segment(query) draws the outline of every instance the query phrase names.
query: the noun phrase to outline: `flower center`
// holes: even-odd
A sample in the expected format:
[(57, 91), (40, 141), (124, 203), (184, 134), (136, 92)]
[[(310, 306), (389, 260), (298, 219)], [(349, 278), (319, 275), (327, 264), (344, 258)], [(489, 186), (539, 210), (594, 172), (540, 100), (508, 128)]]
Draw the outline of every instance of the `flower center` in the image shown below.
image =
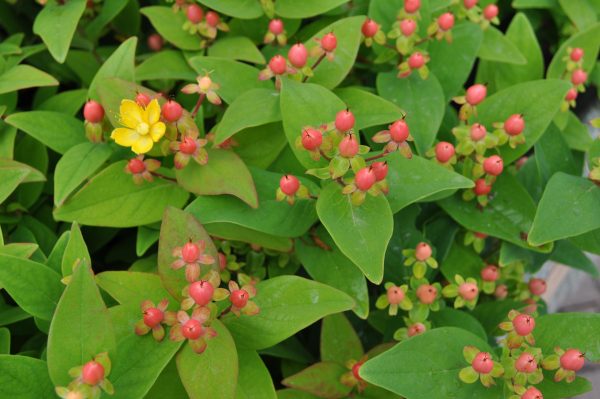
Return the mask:
[(144, 135), (148, 134), (149, 130), (149, 126), (147, 123), (143, 122), (140, 122), (136, 128), (137, 133), (141, 134), (139, 135)]

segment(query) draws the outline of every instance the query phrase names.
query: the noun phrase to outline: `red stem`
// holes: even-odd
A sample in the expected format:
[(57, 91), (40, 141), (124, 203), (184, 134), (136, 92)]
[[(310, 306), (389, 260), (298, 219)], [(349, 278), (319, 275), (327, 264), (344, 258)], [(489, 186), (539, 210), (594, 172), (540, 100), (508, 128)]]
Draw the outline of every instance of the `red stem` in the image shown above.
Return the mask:
[[(326, 53), (323, 53), (317, 60), (314, 64), (311, 69), (314, 71), (317, 67), (322, 61), (326, 56)], [(309, 77), (307, 76), (305, 76), (302, 81), (302, 82), (306, 82), (307, 81)]]
[(199, 96), (198, 100), (191, 114), (191, 117), (194, 119), (196, 116), (198, 112), (200, 107), (202, 104), (206, 94), (202, 93)]

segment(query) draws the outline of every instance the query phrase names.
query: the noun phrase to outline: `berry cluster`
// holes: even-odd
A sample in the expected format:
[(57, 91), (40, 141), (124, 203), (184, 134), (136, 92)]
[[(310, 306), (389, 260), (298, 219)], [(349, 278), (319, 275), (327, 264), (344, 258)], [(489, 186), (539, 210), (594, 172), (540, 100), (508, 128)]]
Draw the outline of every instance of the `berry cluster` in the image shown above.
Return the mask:
[(580, 48), (568, 48), (568, 55), (562, 59), (566, 63), (566, 67), (563, 73), (563, 78), (570, 80), (572, 86), (567, 93), (561, 108), (563, 112), (576, 106), (576, 100), (580, 92), (585, 92), (585, 84), (588, 78), (587, 74), (583, 68), (584, 58), (584, 50)]
[(184, 12), (186, 16), (186, 20), (181, 28), (193, 35), (199, 34), (203, 39), (201, 42), (201, 47), (204, 48), (211, 44), (209, 43), (216, 39), (218, 31), (229, 32), (229, 26), (223, 21), (218, 13), (212, 10), (206, 11), (195, 2), (189, 3), (185, 0), (175, 0), (174, 10)]
[(96, 354), (94, 358), (83, 365), (75, 367), (69, 370), (69, 374), (73, 379), (71, 383), (66, 387), (55, 387), (56, 395), (63, 399), (83, 399), (85, 398), (96, 399), (100, 398), (103, 391), (110, 395), (114, 394), (114, 389), (112, 384), (107, 378), (111, 370), (111, 362), (107, 352)]

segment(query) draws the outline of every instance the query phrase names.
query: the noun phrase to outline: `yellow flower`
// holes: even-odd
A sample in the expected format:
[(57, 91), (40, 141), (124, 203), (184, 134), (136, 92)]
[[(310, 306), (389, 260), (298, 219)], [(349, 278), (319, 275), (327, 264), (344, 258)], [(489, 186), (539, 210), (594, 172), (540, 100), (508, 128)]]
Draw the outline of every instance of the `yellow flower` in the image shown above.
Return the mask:
[(118, 144), (122, 146), (129, 147), (137, 154), (142, 154), (146, 153), (152, 149), (154, 143), (159, 141), (164, 135), (166, 128), (165, 124), (160, 120), (161, 109), (156, 99), (152, 100), (145, 109), (132, 100), (125, 99), (121, 101), (120, 110), (120, 123), (126, 127), (119, 128), (115, 128), (111, 134), (111, 138)]

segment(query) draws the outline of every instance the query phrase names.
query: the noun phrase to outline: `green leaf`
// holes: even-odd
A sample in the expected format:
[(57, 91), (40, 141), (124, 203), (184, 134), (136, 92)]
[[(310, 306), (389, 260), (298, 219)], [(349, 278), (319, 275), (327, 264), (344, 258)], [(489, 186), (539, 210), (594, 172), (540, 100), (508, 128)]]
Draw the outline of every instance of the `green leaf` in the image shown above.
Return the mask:
[(399, 153), (386, 155), (389, 170), (386, 178), (390, 186), (390, 191), (386, 196), (393, 214), (397, 212), (414, 202), (424, 200), (434, 195), (438, 198), (443, 195), (452, 195), (457, 189), (473, 187), (474, 183), (470, 180), (431, 161), (417, 156), (407, 159)]
[(37, 16), (33, 25), (33, 32), (41, 37), (53, 58), (61, 64), (65, 61), (68, 51), (80, 18), (81, 18), (86, 7), (86, 0), (73, 0), (65, 3), (50, 3), (45, 5)]
[(74, 116), (75, 116), (87, 100), (87, 89), (81, 89), (77, 89), (60, 92), (41, 103), (36, 107), (38, 110), (42, 110), (60, 112)]
[(17, 65), (0, 74), (0, 94), (14, 92), (19, 90), (33, 87), (58, 86), (59, 82), (52, 76), (47, 73), (28, 65)]
[(111, 321), (107, 310), (94, 280), (93, 273), (89, 265), (82, 263), (74, 270), (73, 275), (59, 302), (51, 324), (48, 339), (47, 355), (49, 372), (54, 385), (67, 386), (72, 379), (67, 373), (71, 368), (82, 365), (101, 352), (109, 352), (109, 356), (114, 359), (116, 344)]
[(565, 350), (571, 348), (575, 348), (584, 353), (588, 361), (597, 362), (600, 358), (600, 337), (597, 333), (600, 329), (600, 315), (591, 313), (562, 313), (560, 314), (551, 314), (542, 316), (536, 319), (536, 327), (534, 332), (536, 341), (536, 346), (541, 348), (546, 353), (552, 353), (555, 347), (559, 347)]
[(136, 242), (136, 256), (142, 256), (152, 245), (158, 241), (159, 236), (159, 232), (157, 229), (151, 228), (144, 226), (139, 226), (137, 231)]
[(553, 381), (551, 377), (554, 373), (547, 372), (548, 377), (545, 377), (543, 381), (536, 386), (543, 394), (545, 399), (552, 399), (573, 398), (593, 390), (592, 383), (586, 379), (581, 377), (577, 377), (576, 380), (570, 383), (564, 383), (564, 381), (558, 382)]
[(185, 168), (176, 171), (177, 180), (180, 186), (189, 191), (197, 195), (214, 195), (229, 194), (238, 197), (249, 205), (254, 208), (258, 208), (258, 198), (252, 177), (246, 166), (234, 152), (226, 150), (216, 149), (208, 149), (208, 163), (205, 165), (200, 165), (192, 159)]
[(10, 354), (11, 337), (9, 329), (5, 327), (1, 327), (0, 330), (0, 355)]
[(7, 159), (0, 159), (0, 181), (2, 181), (2, 185), (0, 187), (0, 203), (7, 199), (14, 190), (22, 183), (37, 181), (44, 181), (45, 177), (38, 171), (28, 165)]
[(399, 395), (413, 399), (420, 399), (438, 397), (441, 391), (447, 398), (468, 399), (475, 397), (479, 399), (497, 399), (503, 396), (502, 391), (502, 385), (485, 388), (481, 383), (471, 384), (463, 384), (458, 377), (459, 371), (468, 365), (463, 356), (463, 348), (468, 345), (473, 345), (483, 351), (491, 352), (491, 348), (486, 341), (465, 330), (452, 327), (443, 327), (428, 332), (397, 344), (391, 349), (363, 364), (360, 371), (360, 376), (368, 382), (389, 390)]
[(329, 315), (323, 319), (322, 324), (320, 340), (320, 346), (321, 360), (333, 362), (344, 365), (350, 360), (360, 360), (364, 353), (361, 341), (353, 327), (343, 313)]
[(279, 0), (275, 4), (275, 11), (277, 15), (287, 18), (295, 18), (295, 19), (312, 17), (326, 12), (347, 2), (347, 0), (305, 0), (301, 2), (293, 0)]
[(266, 62), (264, 56), (250, 39), (244, 36), (240, 36), (236, 37), (228, 37), (218, 40), (208, 48), (208, 56), (225, 58), (234, 60), (245, 61), (257, 64), (265, 64)]
[(239, 371), (238, 382), (236, 390), (235, 399), (251, 399), (255, 398), (268, 399), (277, 399), (274, 386), (269, 371), (257, 353), (252, 350), (238, 350), (239, 366)]
[(513, 8), (536, 9), (554, 8), (558, 7), (558, 0), (514, 0), (512, 4)]
[(13, 243), (0, 246), (0, 254), (3, 254), (21, 258), (25, 258), (27, 259), (31, 257), (39, 248), (38, 244), (30, 243)]
[[(237, 224), (229, 223), (216, 222), (214, 223), (209, 223), (204, 226), (209, 234), (215, 236), (228, 240), (241, 241), (246, 243), (259, 245), (266, 248), (282, 252), (290, 252), (293, 248), (293, 241), (289, 238), (272, 235), (255, 230), (249, 229)], [(191, 212), (192, 208), (187, 210)]]
[(106, 78), (118, 78), (129, 81), (133, 81), (135, 74), (135, 56), (137, 41), (137, 37), (131, 37), (121, 44), (102, 65), (95, 75), (89, 87), (88, 96), (91, 98), (98, 99), (98, 93), (97, 95), (98, 86), (101, 85)]
[(236, 18), (247, 19), (252, 19), (260, 17), (263, 15), (263, 10), (259, 3), (255, 0), (199, 0), (199, 2), (216, 11)]
[(540, 245), (545, 243), (586, 233), (600, 227), (600, 209), (598, 205), (600, 198), (600, 189), (592, 181), (560, 172), (551, 177), (547, 185), (539, 204), (528, 239), (532, 245)]
[(50, 253), (46, 262), (46, 265), (53, 270), (62, 275), (62, 261), (66, 247), (70, 239), (70, 231), (64, 231), (61, 235), (56, 242)]
[(471, 314), (478, 319), (481, 324), (482, 324), (488, 335), (500, 336), (506, 334), (506, 333), (499, 329), (499, 325), (501, 322), (506, 321), (508, 313), (513, 309), (521, 312), (526, 305), (525, 302), (508, 299), (500, 301), (492, 301), (483, 303), (478, 305)]
[(448, 307), (436, 312), (432, 312), (429, 314), (429, 318), (436, 328), (443, 327), (455, 327), (463, 329), (470, 332), (484, 340), (487, 340), (486, 332), (480, 322), (474, 317), (467, 312), (454, 309)]
[(71, 275), (75, 266), (80, 263), (91, 264), (91, 258), (79, 227), (75, 221), (72, 225), (69, 236), (69, 240), (65, 248), (62, 259), (61, 264), (62, 275), (67, 276)]
[(588, 0), (582, 0), (574, 2), (567, 0), (559, 0), (559, 4), (565, 13), (573, 23), (578, 30), (581, 31), (593, 26), (597, 19), (596, 12)]
[(546, 182), (557, 172), (562, 172), (573, 175), (581, 175), (581, 169), (577, 166), (572, 153), (564, 139), (560, 131), (555, 124), (551, 124), (547, 130), (535, 144), (535, 158), (541, 178)]
[(6, 118), (7, 123), (18, 128), (58, 153), (63, 154), (75, 145), (86, 142), (83, 122), (70, 115), (58, 112), (46, 111), (29, 111), (25, 112), (15, 113)]
[(339, 96), (340, 99), (346, 103), (347, 107), (351, 110), (355, 117), (356, 121), (354, 129), (357, 130), (369, 127), (391, 123), (403, 117), (405, 114), (401, 109), (394, 104), (378, 96), (360, 88), (350, 87), (335, 90), (335, 94)]
[(588, 128), (572, 111), (568, 111), (567, 123), (565, 127), (562, 131), (563, 138), (571, 149), (583, 152), (587, 152), (594, 141), (589, 132)]
[(108, 159), (111, 156), (112, 152), (108, 145), (87, 142), (79, 144), (69, 149), (57, 163), (54, 176), (54, 202), (56, 206), (60, 207), (72, 192), (78, 188), (82, 183), (102, 166)]
[(496, 61), (505, 63), (521, 65), (526, 64), (527, 60), (516, 45), (514, 44), (497, 29), (491, 26), (484, 31), (483, 37), (483, 41), (479, 49), (478, 55), (481, 59), (491, 61)]
[(428, 79), (424, 80), (415, 73), (406, 78), (398, 78), (396, 72), (378, 73), (376, 84), (378, 93), (383, 97), (393, 102), (407, 112), (406, 120), (415, 141), (415, 145), (419, 154), (424, 154), (433, 144), (445, 112), (445, 96), (442, 87), (434, 74), (430, 74)]
[[(244, 129), (237, 134), (234, 139), (239, 144), (235, 148), (236, 153), (248, 166), (252, 166), (263, 169), (266, 169), (276, 161), (284, 149), (289, 148), (281, 121), (265, 125)], [(294, 172), (293, 168), (287, 172)]]
[(348, 370), (344, 365), (334, 362), (323, 361), (315, 364), (295, 374), (284, 379), (281, 383), (288, 387), (297, 389), (311, 393), (319, 397), (330, 398), (342, 398), (347, 396), (353, 387), (342, 384), (341, 378)]
[(452, 246), (446, 258), (441, 264), (440, 270), (444, 276), (449, 281), (454, 281), (455, 276), (459, 275), (465, 278), (471, 277), (479, 279), (481, 271), (485, 265), (484, 261), (481, 258), (471, 247), (466, 247), (455, 241)]
[(193, 35), (181, 28), (187, 20), (185, 13), (181, 12), (174, 13), (171, 7), (152, 6), (140, 9), (140, 12), (148, 18), (155, 29), (165, 40), (171, 43), (175, 46), (183, 50), (202, 50), (202, 41), (198, 35)]
[(51, 399), (55, 398), (54, 387), (48, 375), (48, 370), (44, 361), (27, 356), (12, 355), (0, 355), (0, 396), (5, 398), (18, 399)]
[(597, 229), (575, 237), (570, 238), (569, 241), (576, 245), (576, 246), (584, 251), (589, 252), (595, 253), (600, 255), (600, 229)]
[(270, 347), (280, 342), (325, 316), (351, 309), (353, 305), (353, 300), (341, 291), (326, 285), (296, 276), (280, 276), (259, 282), (256, 287), (257, 295), (253, 300), (260, 308), (258, 315), (238, 317), (230, 313), (222, 319), (225, 324), (235, 339), (238, 346), (253, 349), (261, 349)]
[(589, 72), (594, 68), (600, 47), (600, 40), (597, 39), (600, 37), (600, 23), (597, 23), (588, 29), (575, 35), (564, 41), (558, 50), (554, 55), (547, 71), (547, 78), (552, 79), (561, 79), (566, 68), (563, 58), (568, 55), (568, 49), (578, 47), (584, 50), (583, 68)]
[(57, 220), (68, 221), (75, 220), (84, 225), (112, 227), (129, 227), (153, 223), (159, 221), (165, 208), (169, 206), (182, 207), (186, 202), (189, 194), (172, 182), (157, 178), (153, 183), (145, 182), (139, 186), (134, 183), (131, 176), (124, 172), (127, 161), (120, 161), (109, 166), (96, 175), (81, 189), (60, 207), (54, 210), (54, 216)]
[(175, 359), (172, 359), (167, 365), (154, 384), (151, 390), (145, 397), (145, 399), (162, 399), (170, 397), (173, 398), (186, 398), (187, 394), (181, 382), (177, 369)]
[(108, 271), (100, 273), (96, 277), (96, 281), (99, 286), (118, 302), (123, 305), (135, 305), (139, 306), (144, 300), (150, 300), (156, 304), (164, 299), (171, 299), (170, 295), (163, 286), (162, 280), (159, 275), (152, 273), (148, 273), (125, 271)]
[(236, 98), (226, 110), (221, 120), (216, 129), (215, 140), (215, 144), (219, 144), (246, 128), (263, 125), (281, 120), (281, 116), (279, 104), (279, 92), (269, 89), (251, 89)]
[(190, 67), (182, 53), (176, 50), (164, 50), (152, 55), (135, 68), (135, 76), (138, 81), (152, 80), (171, 79), (191, 81), (195, 80), (198, 74)]
[(97, 15), (85, 28), (86, 36), (96, 39), (101, 35), (104, 28), (120, 14), (130, 1), (116, 0), (105, 0), (100, 11)]
[(597, 267), (587, 255), (578, 248), (571, 241), (561, 240), (555, 243), (554, 251), (551, 256), (551, 259), (557, 262), (583, 271), (596, 278), (600, 277), (600, 273)]
[(336, 182), (332, 182), (323, 189), (317, 202), (317, 212), (321, 221), (326, 228), (341, 251), (355, 264), (359, 267), (370, 281), (378, 284), (383, 280), (384, 258), (387, 246), (392, 234), (393, 228), (392, 213), (388, 203), (384, 196), (367, 196), (365, 202), (359, 206), (353, 206), (350, 200), (350, 196), (342, 194), (340, 185)]
[(44, 265), (33, 261), (22, 258), (0, 253), (0, 285), (22, 309), (33, 316), (37, 317), (44, 320), (51, 320), (56, 306), (64, 287), (60, 281), (60, 275)]
[(211, 326), (217, 331), (217, 336), (208, 341), (207, 349), (200, 355), (194, 352), (187, 343), (177, 356), (177, 366), (179, 374), (190, 399), (234, 398), (238, 376), (238, 359), (236, 347), (231, 335), (227, 329), (219, 320), (214, 320)]
[(319, 398), (319, 397), (304, 391), (293, 389), (283, 389), (277, 391), (277, 398), (280, 399), (315, 399)]

